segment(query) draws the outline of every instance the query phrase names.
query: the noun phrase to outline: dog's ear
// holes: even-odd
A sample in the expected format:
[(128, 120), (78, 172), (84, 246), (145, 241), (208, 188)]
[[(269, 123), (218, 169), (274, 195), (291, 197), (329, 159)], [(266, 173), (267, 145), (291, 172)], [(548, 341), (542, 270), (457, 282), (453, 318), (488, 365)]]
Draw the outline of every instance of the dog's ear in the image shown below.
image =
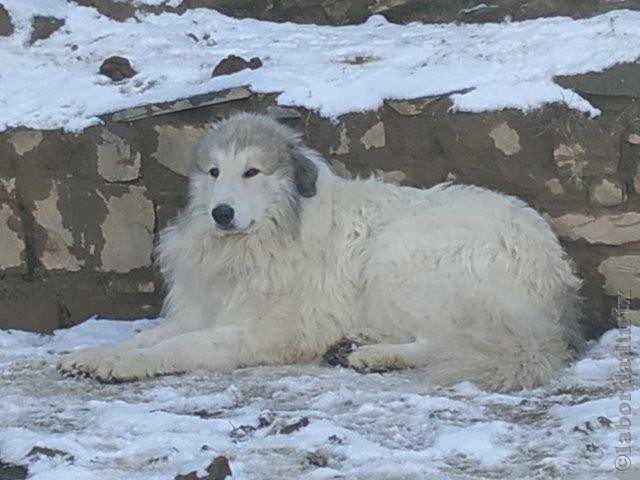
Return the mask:
[(316, 187), (318, 172), (316, 165), (298, 148), (292, 148), (292, 155), (294, 171), (294, 182), (299, 193), (302, 197), (309, 198), (315, 196), (316, 192)]

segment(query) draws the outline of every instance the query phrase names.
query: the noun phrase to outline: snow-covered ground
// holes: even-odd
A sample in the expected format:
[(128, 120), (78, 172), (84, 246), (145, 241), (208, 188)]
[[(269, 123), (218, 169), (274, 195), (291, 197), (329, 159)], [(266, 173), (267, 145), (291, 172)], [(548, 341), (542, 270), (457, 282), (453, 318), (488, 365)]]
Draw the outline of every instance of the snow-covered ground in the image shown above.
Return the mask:
[[(618, 333), (613, 330), (592, 345), (586, 357), (562, 372), (557, 381), (545, 388), (508, 395), (486, 393), (467, 383), (448, 388), (428, 385), (417, 371), (364, 375), (348, 370), (317, 365), (250, 368), (227, 375), (200, 373), (108, 386), (83, 378), (62, 378), (54, 368), (59, 353), (88, 345), (116, 343), (155, 322), (92, 320), (49, 337), (17, 331), (0, 331), (0, 461), (28, 465), (31, 480), (173, 479), (176, 474), (205, 468), (217, 454), (229, 458), (234, 479), (397, 479), (570, 478), (580, 480), (637, 478), (640, 473), (640, 418), (637, 407), (640, 396), (640, 328), (632, 329), (634, 365), (632, 469), (623, 478), (614, 474), (615, 447), (621, 446), (615, 426), (620, 404), (612, 378), (619, 368), (614, 349)], [(280, 92), (279, 103), (313, 108), (327, 117), (378, 108), (386, 98), (409, 98), (450, 93), (456, 110), (478, 111), (513, 107), (528, 110), (556, 100), (594, 116), (598, 111), (580, 96), (553, 83), (553, 76), (596, 71), (640, 57), (640, 12), (619, 11), (580, 21), (563, 18), (485, 25), (392, 25), (378, 15), (359, 26), (325, 27), (232, 19), (210, 10), (192, 10), (183, 14), (146, 15), (118, 24), (93, 10), (60, 0), (2, 0), (16, 24), (16, 34), (0, 38), (0, 131), (23, 124), (31, 128), (79, 130), (99, 122), (97, 115), (125, 108), (244, 85), (258, 92)], [(212, 68), (228, 54), (262, 58), (263, 68), (210, 79)], [(139, 74), (117, 84), (97, 72), (102, 61), (113, 54), (128, 57)], [(67, 23), (51, 37), (27, 46), (33, 14), (63, 17)], [(304, 418), (309, 422), (289, 434), (280, 431)], [(53, 455), (33, 453), (36, 446)]]
[[(0, 38), (0, 131), (21, 125), (33, 128), (79, 130), (98, 122), (97, 115), (147, 103), (166, 101), (246, 84), (255, 92), (281, 92), (277, 101), (283, 105), (296, 105), (314, 109), (331, 119), (348, 112), (376, 109), (389, 98), (410, 98), (451, 93), (455, 110), (480, 111), (512, 107), (530, 111), (548, 102), (561, 102), (593, 116), (600, 112), (579, 95), (552, 82), (554, 76), (599, 71), (618, 63), (640, 58), (640, 12), (619, 10), (589, 19), (551, 18), (499, 24), (394, 25), (375, 15), (362, 25), (338, 27), (273, 23), (248, 19), (233, 19), (210, 10), (196, 9), (182, 14), (142, 14), (121, 24), (101, 15), (96, 10), (60, 0), (2, 0), (17, 25), (15, 35)], [(215, 65), (229, 54), (262, 58), (264, 67), (212, 79), (210, 75)], [(116, 84), (98, 73), (101, 62), (113, 54), (129, 58), (138, 75)], [(65, 18), (65, 25), (47, 39), (28, 45), (31, 29), (30, 19), (35, 13)]]
[[(243, 369), (227, 376), (203, 372), (127, 384), (105, 385), (83, 378), (62, 378), (54, 368), (58, 353), (88, 345), (114, 343), (152, 325), (153, 321), (126, 322), (91, 320), (79, 326), (47, 336), (15, 331), (0, 331), (0, 460), (28, 465), (32, 480), (132, 480), (173, 479), (175, 475), (206, 467), (217, 454), (229, 458), (234, 479), (470, 479), (499, 478), (503, 479), (560, 478), (583, 480), (639, 478), (640, 422), (636, 403), (640, 397), (640, 328), (632, 328), (634, 377), (631, 458), (635, 463), (625, 476), (614, 475), (614, 448), (619, 445), (615, 424), (619, 418), (619, 401), (611, 378), (619, 370), (614, 348), (619, 333), (614, 329), (592, 344), (586, 357), (568, 368), (555, 383), (545, 388), (507, 395), (484, 392), (467, 383), (448, 388), (427, 385), (415, 371), (363, 375), (349, 370), (316, 365)], [(283, 426), (294, 424), (305, 416), (310, 422), (292, 433), (279, 433)], [(34, 446), (59, 451), (55, 456), (29, 454)], [(272, 424), (258, 429), (260, 416)]]

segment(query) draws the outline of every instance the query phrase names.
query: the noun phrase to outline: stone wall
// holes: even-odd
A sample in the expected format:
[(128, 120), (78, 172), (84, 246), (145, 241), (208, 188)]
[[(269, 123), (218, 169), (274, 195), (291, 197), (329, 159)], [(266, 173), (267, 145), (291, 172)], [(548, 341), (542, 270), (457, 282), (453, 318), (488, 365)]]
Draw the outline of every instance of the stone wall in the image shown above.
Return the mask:
[(569, 16), (573, 18), (584, 18), (616, 9), (640, 9), (640, 0), (493, 0), (489, 2), (481, 0), (279, 0), (183, 0), (178, 6), (135, 4), (131, 1), (115, 0), (73, 0), (78, 4), (97, 8), (100, 13), (118, 21), (123, 21), (133, 17), (140, 12), (160, 13), (165, 12), (182, 13), (191, 8), (210, 8), (231, 16), (241, 18), (247, 17), (279, 22), (290, 21), (301, 23), (340, 25), (361, 23), (374, 14), (383, 14), (390, 22), (403, 23), (418, 21), (427, 23), (438, 22), (498, 22), (505, 19), (522, 20), (554, 16)]
[(239, 110), (266, 112), (303, 131), (307, 143), (329, 158), (340, 175), (379, 173), (388, 180), (414, 186), (429, 186), (445, 180), (477, 184), (519, 196), (545, 214), (561, 238), (585, 281), (589, 334), (597, 334), (611, 322), (609, 311), (618, 289), (631, 290), (636, 310), (640, 305), (640, 87), (640, 64), (627, 64), (599, 74), (557, 79), (561, 83), (579, 92), (604, 112), (594, 120), (555, 104), (528, 114), (510, 110), (480, 114), (450, 113), (447, 97), (422, 98), (410, 101), (388, 101), (378, 112), (344, 115), (336, 125), (303, 109), (277, 107), (273, 96), (257, 95), (241, 88), (172, 103), (133, 109), (105, 117), (103, 125), (90, 128), (79, 134), (21, 129), (0, 133), (0, 328), (20, 328), (46, 332), (78, 322), (94, 314), (114, 318), (150, 317), (158, 314), (163, 288), (152, 266), (154, 236), (185, 203), (187, 165), (197, 142), (208, 124)]

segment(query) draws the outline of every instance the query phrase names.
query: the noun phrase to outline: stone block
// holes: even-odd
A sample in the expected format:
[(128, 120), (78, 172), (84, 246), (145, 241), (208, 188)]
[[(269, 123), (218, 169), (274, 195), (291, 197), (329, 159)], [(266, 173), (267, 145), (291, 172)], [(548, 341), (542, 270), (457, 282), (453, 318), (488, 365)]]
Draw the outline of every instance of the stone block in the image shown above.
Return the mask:
[(503, 122), (491, 130), (489, 134), (493, 140), (496, 148), (503, 152), (504, 155), (509, 156), (513, 155), (519, 152), (521, 148), (517, 131), (510, 127), (507, 122)]
[(619, 292), (625, 293), (630, 292), (631, 298), (636, 299), (640, 298), (640, 255), (621, 255), (619, 256), (613, 256), (606, 259), (598, 265), (598, 272), (602, 274), (605, 278), (605, 283), (604, 288), (607, 294), (613, 296), (617, 296)]
[(132, 152), (131, 146), (122, 138), (108, 130), (104, 129), (101, 134), (102, 143), (98, 144), (96, 148), (97, 154), (97, 165), (99, 174), (106, 180), (110, 182), (120, 182), (136, 180), (139, 176), (140, 170), (141, 156), (139, 152)]
[(591, 186), (589, 193), (590, 200), (592, 203), (604, 206), (614, 206), (623, 203), (626, 199), (626, 192), (623, 184), (617, 180), (602, 179), (601, 181)]
[(74, 245), (73, 233), (63, 223), (63, 217), (59, 207), (59, 202), (58, 183), (54, 181), (49, 192), (49, 196), (43, 200), (36, 200), (33, 214), (38, 225), (42, 227), (46, 234), (46, 239), (40, 260), (43, 266), (48, 270), (64, 270), (75, 271), (80, 270), (84, 263), (76, 258), (69, 249)]
[(640, 212), (626, 212), (618, 214), (607, 214), (598, 216), (583, 214), (566, 214), (559, 217), (550, 219), (550, 223), (558, 235), (573, 240), (585, 240), (592, 244), (621, 245), (627, 243), (640, 241)]
[(153, 203), (145, 196), (146, 188), (138, 186), (131, 186), (121, 197), (113, 196), (107, 200), (107, 216), (101, 226), (104, 243), (101, 254), (101, 271), (111, 271), (125, 273), (138, 268), (150, 266), (153, 247), (153, 240), (155, 217)]
[(8, 141), (12, 144), (17, 155), (22, 156), (36, 148), (43, 140), (43, 133), (39, 131), (29, 130), (20, 130), (12, 134)]
[(183, 176), (188, 176), (193, 158), (198, 145), (207, 129), (203, 128), (190, 126), (176, 127), (168, 125), (161, 125), (154, 128), (158, 135), (158, 144), (157, 151), (151, 155), (160, 163), (174, 172)]
[(383, 148), (386, 144), (386, 135), (384, 123), (382, 121), (378, 121), (366, 131), (363, 135), (360, 140), (364, 146), (366, 150), (374, 148)]
[(9, 204), (5, 203), (0, 203), (0, 270), (19, 268), (24, 272), (24, 259), (25, 245), (18, 231), (21, 227), (19, 219)]

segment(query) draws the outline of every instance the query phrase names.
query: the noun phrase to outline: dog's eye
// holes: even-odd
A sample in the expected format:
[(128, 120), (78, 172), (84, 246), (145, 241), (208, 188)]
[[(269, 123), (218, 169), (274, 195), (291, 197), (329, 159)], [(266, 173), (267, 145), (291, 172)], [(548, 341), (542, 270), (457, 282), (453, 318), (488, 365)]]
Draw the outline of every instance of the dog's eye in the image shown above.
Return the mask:
[(209, 170), (210, 177), (217, 178), (219, 175), (219, 169), (215, 167), (214, 167)]
[(250, 168), (244, 172), (243, 177), (246, 178), (250, 178), (256, 176), (256, 175), (261, 172), (258, 169), (254, 168)]

